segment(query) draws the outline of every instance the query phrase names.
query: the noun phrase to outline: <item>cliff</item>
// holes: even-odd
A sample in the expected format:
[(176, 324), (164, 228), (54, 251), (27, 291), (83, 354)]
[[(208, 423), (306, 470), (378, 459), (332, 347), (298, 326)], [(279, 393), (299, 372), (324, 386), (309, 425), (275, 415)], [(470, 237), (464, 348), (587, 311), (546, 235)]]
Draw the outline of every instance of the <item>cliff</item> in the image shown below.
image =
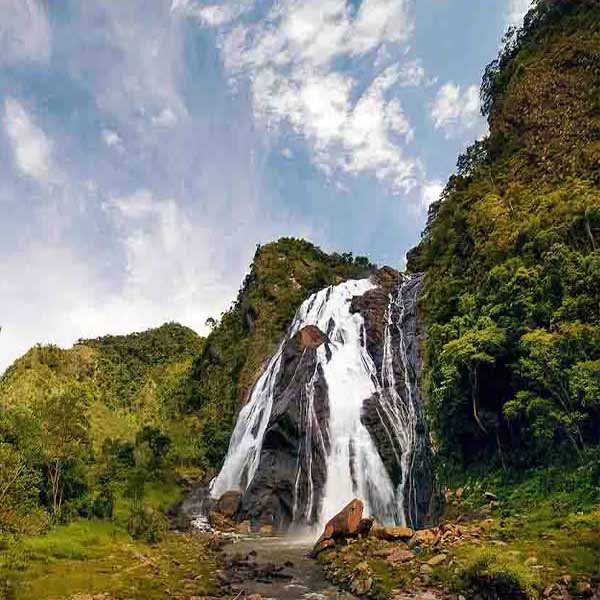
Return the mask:
[(471, 465), (478, 463), (532, 466), (566, 456), (577, 458), (600, 441), (600, 277), (600, 108), (600, 38), (598, 29), (600, 7), (597, 1), (553, 1), (536, 1), (521, 30), (509, 32), (499, 58), (487, 67), (482, 86), (483, 109), (488, 118), (489, 136), (471, 146), (458, 162), (457, 174), (450, 178), (440, 201), (432, 205), (421, 243), (409, 255), (409, 269), (426, 272), (420, 306), (428, 337), (424, 352), (424, 388), (441, 465)]
[(309, 295), (329, 285), (368, 274), (373, 268), (368, 259), (347, 254), (327, 254), (309, 242), (299, 239), (283, 238), (278, 241), (258, 247), (248, 274), (232, 307), (223, 315), (207, 339), (204, 350), (194, 363), (189, 391), (188, 406), (197, 413), (204, 424), (204, 435), (209, 441), (209, 462), (215, 468), (219, 466), (225, 455), (236, 416), (247, 401), (253, 386), (260, 376), (267, 360), (274, 354), (296, 310)]

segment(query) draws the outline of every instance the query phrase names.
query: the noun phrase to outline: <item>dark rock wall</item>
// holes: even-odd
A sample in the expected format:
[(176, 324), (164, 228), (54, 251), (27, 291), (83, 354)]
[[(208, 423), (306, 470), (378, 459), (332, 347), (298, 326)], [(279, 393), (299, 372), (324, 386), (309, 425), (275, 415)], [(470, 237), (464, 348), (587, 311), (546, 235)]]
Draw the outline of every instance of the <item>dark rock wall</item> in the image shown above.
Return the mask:
[(308, 334), (303, 330), (286, 342), (282, 353), (281, 366), (275, 391), (275, 399), (270, 420), (264, 438), (260, 460), (260, 466), (251, 484), (244, 494), (242, 505), (242, 517), (263, 523), (271, 523), (280, 529), (285, 529), (293, 522), (314, 522), (318, 517), (326, 475), (326, 460), (329, 444), (326, 424), (328, 420), (327, 387), (316, 361), (317, 345), (313, 342), (317, 337), (314, 326)]
[[(327, 475), (327, 458), (329, 447), (327, 425), (329, 416), (327, 387), (323, 374), (317, 364), (317, 349), (325, 343), (326, 352), (329, 344), (326, 332), (322, 332), (313, 326), (308, 326), (286, 342), (283, 348), (272, 413), (265, 434), (258, 469), (252, 482), (243, 495), (239, 519), (272, 524), (279, 530), (285, 530), (293, 524), (314, 523), (318, 519)], [(421, 282), (420, 275), (407, 279), (393, 269), (385, 268), (373, 274), (378, 287), (352, 300), (351, 311), (360, 313), (364, 320), (364, 343), (375, 365), (377, 378), (382, 382), (382, 366), (388, 309), (394, 324), (390, 328), (394, 375), (397, 390), (402, 402), (409, 402), (411, 396), (416, 409), (417, 420), (416, 427), (417, 434), (405, 491), (405, 508), (408, 524), (417, 527), (427, 522), (431, 489), (431, 463), (428, 433), (418, 387), (419, 365), (419, 348), (416, 300)], [(380, 455), (395, 487), (401, 482), (403, 475), (401, 465), (402, 451), (379, 401), (377, 393), (370, 398), (365, 398), (362, 421), (374, 440)], [(405, 388), (405, 364), (400, 350), (402, 338), (404, 342), (410, 392)]]

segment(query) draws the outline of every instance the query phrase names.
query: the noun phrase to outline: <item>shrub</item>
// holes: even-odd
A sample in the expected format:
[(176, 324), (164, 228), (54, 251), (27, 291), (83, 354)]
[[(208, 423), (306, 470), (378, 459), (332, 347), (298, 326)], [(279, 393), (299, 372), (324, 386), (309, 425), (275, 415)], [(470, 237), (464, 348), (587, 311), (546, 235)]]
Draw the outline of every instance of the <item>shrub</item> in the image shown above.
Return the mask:
[(161, 513), (145, 506), (132, 508), (127, 526), (129, 534), (136, 539), (142, 539), (152, 544), (160, 541), (168, 528), (168, 519)]

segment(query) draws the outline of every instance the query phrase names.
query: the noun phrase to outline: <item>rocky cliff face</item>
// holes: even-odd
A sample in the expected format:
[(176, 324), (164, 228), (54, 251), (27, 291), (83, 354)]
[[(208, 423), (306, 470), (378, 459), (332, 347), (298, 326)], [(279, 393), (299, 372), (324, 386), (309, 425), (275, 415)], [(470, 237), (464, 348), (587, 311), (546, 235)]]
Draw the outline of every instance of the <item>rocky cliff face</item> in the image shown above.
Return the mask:
[(419, 525), (426, 517), (430, 492), (429, 447), (418, 388), (418, 331), (416, 313), (416, 297), (420, 286), (421, 276), (406, 277), (391, 268), (382, 268), (369, 279), (352, 281), (327, 288), (311, 296), (303, 303), (278, 350), (255, 385), (249, 401), (240, 414), (224, 466), (213, 487), (213, 495), (218, 496), (235, 486), (243, 492), (237, 519), (270, 524), (278, 529), (323, 523), (353, 497), (360, 497), (373, 517), (390, 523)]

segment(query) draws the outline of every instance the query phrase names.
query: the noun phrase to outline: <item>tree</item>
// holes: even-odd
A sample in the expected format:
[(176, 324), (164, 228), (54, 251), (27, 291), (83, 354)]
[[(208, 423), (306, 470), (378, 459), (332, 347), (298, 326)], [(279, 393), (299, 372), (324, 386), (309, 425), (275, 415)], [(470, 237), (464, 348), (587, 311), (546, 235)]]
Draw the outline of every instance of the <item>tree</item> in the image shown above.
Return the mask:
[(40, 414), (40, 455), (43, 462), (45, 473), (49, 483), (50, 498), (52, 511), (55, 517), (59, 517), (65, 497), (65, 476), (66, 470), (84, 459), (87, 453), (89, 443), (87, 434), (88, 426), (86, 411), (88, 401), (87, 392), (83, 386), (76, 384), (51, 394), (42, 403)]
[(491, 365), (495, 363), (496, 357), (500, 352), (505, 341), (505, 334), (496, 324), (491, 323), (480, 329), (470, 329), (458, 338), (445, 344), (442, 351), (441, 359), (447, 376), (455, 376), (457, 372), (463, 369), (467, 371), (469, 380), (472, 411), (472, 415), (479, 428), (484, 434), (488, 434), (488, 430), (482, 421), (479, 414), (479, 381), (478, 377), (479, 369), (484, 365)]
[(586, 360), (600, 348), (600, 328), (590, 325), (578, 323), (566, 323), (552, 331), (539, 328), (524, 334), (521, 338), (522, 355), (519, 361), (519, 369), (527, 387), (527, 391), (522, 391), (505, 407), (504, 414), (513, 419), (522, 413), (527, 416), (532, 425), (534, 436), (539, 439), (552, 438), (560, 431), (564, 434), (578, 453), (585, 447), (585, 439), (582, 429), (586, 422), (591, 422), (593, 431), (600, 403), (600, 366), (598, 360)]

